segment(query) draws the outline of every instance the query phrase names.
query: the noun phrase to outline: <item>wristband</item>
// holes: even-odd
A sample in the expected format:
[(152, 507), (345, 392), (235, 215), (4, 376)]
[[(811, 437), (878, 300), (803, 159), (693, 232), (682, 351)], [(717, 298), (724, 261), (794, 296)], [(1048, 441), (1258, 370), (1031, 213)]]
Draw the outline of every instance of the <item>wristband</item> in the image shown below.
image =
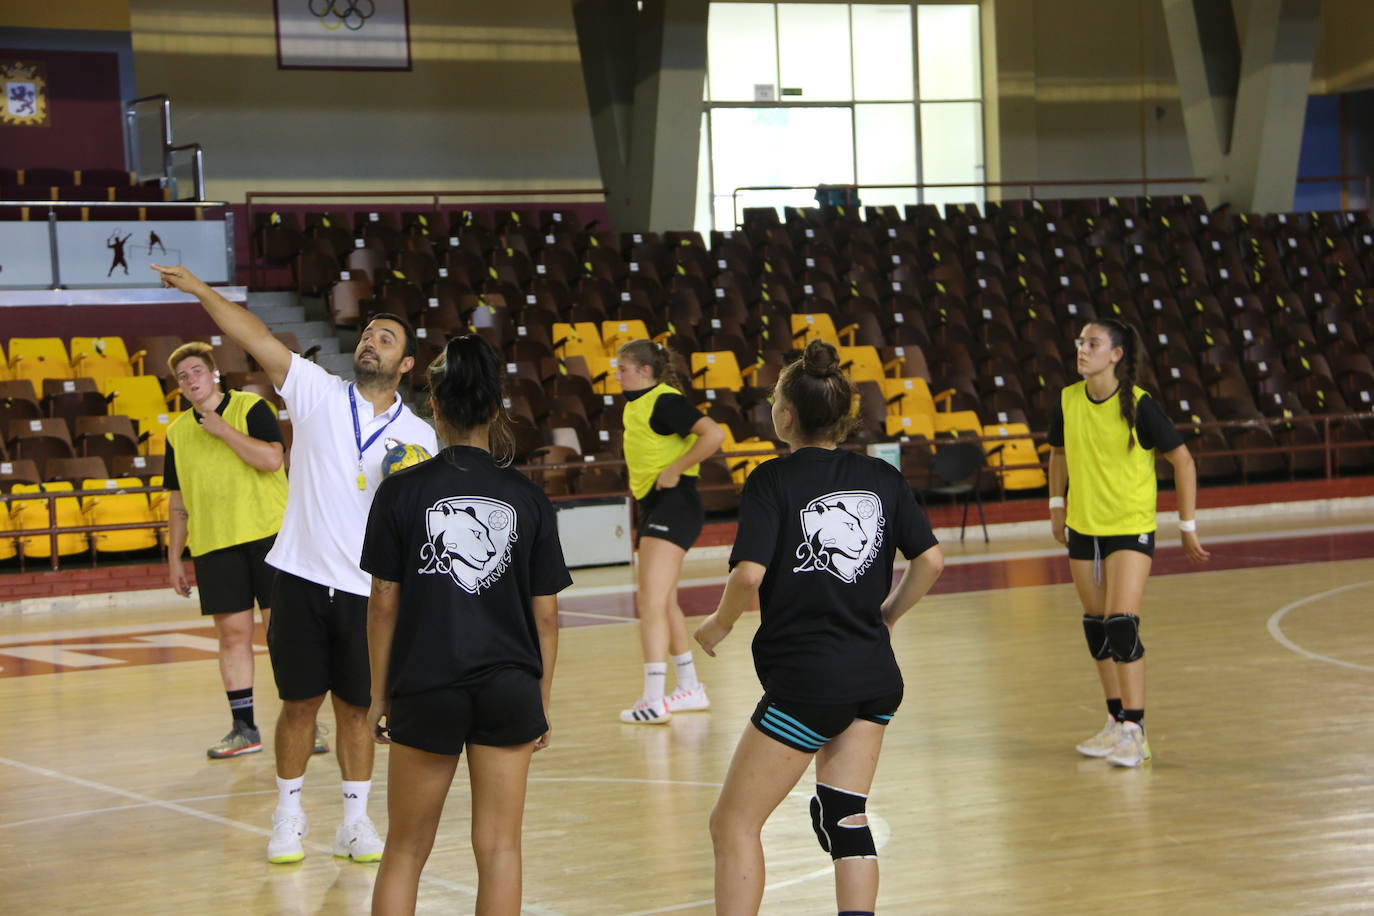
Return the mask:
[(1061, 496), (1050, 496), (1048, 502), (1048, 507), (1052, 510), (1065, 508), (1065, 498)]
[(1195, 519), (1190, 520), (1180, 520), (1178, 523), (1178, 530), (1183, 533), (1189, 533), (1196, 532), (1197, 528), (1197, 524)]

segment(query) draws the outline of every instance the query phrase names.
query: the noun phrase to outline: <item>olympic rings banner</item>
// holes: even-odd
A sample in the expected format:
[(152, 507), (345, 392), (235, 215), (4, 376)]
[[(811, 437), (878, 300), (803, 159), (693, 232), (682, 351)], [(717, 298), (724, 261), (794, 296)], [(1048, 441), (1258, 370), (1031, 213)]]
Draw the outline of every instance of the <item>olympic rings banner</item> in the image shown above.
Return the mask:
[(280, 69), (411, 70), (407, 0), (274, 0), (277, 32), (278, 65)]

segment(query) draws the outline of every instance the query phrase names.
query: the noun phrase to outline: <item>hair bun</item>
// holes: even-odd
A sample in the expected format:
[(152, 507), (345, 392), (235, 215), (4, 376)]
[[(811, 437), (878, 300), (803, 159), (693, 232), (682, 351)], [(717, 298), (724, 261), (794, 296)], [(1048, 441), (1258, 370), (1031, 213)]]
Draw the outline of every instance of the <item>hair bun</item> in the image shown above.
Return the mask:
[(813, 339), (806, 348), (803, 355), (803, 369), (808, 375), (818, 378), (827, 378), (840, 373), (838, 353), (833, 346), (818, 339)]

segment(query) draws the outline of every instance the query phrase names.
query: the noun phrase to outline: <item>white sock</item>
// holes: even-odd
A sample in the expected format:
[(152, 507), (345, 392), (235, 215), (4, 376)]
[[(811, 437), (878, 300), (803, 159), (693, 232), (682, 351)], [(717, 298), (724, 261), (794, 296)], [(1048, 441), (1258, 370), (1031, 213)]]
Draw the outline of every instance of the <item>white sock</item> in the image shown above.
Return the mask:
[(697, 675), (691, 650), (680, 655), (670, 656), (675, 665), (677, 685), (681, 688), (691, 690), (699, 686), (700, 682)]
[(291, 779), (276, 778), (279, 795), (277, 810), (277, 814), (290, 815), (302, 813), (301, 796), (304, 780), (304, 774), (300, 777)]
[(345, 823), (351, 823), (366, 817), (366, 811), (371, 784), (371, 780), (359, 781), (351, 781), (341, 780)]
[(667, 667), (666, 663), (645, 663), (644, 668), (644, 688), (642, 697), (645, 701), (653, 702), (659, 701), (664, 697)]

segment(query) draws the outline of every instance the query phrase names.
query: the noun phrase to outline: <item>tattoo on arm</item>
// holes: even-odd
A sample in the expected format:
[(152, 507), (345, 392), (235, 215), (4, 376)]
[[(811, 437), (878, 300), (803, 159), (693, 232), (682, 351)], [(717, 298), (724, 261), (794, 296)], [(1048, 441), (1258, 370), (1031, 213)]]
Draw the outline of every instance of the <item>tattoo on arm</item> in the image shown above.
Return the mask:
[(173, 514), (182, 519), (189, 519), (189, 513), (184, 509), (173, 509), (172, 512)]

